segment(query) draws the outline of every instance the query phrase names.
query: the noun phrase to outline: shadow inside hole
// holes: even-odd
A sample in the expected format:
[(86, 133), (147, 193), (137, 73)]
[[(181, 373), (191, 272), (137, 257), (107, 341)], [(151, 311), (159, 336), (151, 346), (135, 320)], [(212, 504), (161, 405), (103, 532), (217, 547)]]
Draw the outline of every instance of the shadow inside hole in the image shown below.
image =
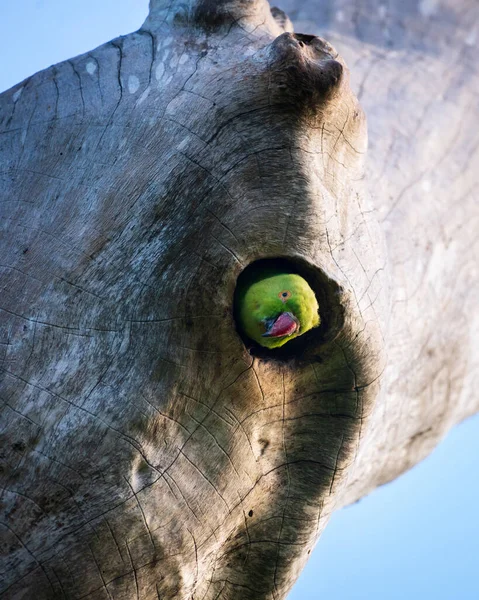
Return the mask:
[(313, 42), (319, 39), (317, 38), (319, 37), (312, 35), (298, 33), (295, 33), (294, 36), (300, 43), (300, 44), (309, 45)]
[[(289, 361), (293, 359), (321, 362), (321, 348), (335, 339), (342, 329), (344, 322), (344, 308), (341, 302), (342, 288), (322, 270), (300, 257), (277, 257), (260, 259), (249, 264), (238, 277), (234, 298), (234, 314), (236, 326), (238, 332), (251, 355), (267, 359), (273, 359), (279, 361)], [(308, 283), (315, 294), (318, 302), (321, 321), (319, 326), (277, 348), (271, 349), (262, 346), (247, 336), (241, 327), (239, 316), (239, 299), (240, 291), (252, 277), (260, 277), (262, 273), (266, 274), (272, 269), (278, 270), (285, 273), (293, 273), (302, 276)]]

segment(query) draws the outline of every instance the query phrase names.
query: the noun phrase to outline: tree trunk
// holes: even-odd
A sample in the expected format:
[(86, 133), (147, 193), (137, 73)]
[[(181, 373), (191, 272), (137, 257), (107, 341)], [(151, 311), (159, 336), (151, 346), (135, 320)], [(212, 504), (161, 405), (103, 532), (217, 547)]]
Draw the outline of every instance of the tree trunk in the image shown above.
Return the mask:
[[(286, 596), (333, 510), (353, 501), (421, 460), (452, 425), (479, 409), (472, 382), (478, 365), (477, 306), (478, 71), (475, 57), (479, 9), (474, 1), (412, 0), (378, 8), (372, 0), (283, 3), (301, 33), (294, 34), (287, 15), (262, 0), (199, 1), (151, 0), (150, 15), (140, 30), (35, 75), (0, 96), (1, 225), (1, 274), (0, 323), (2, 426), (2, 599), (280, 600)], [(240, 334), (235, 323), (234, 296), (238, 275), (266, 263), (285, 265), (308, 279), (319, 301), (322, 326), (276, 350), (258, 349)], [(370, 118), (370, 156), (365, 170), (366, 118), (349, 86), (348, 68), (332, 46), (312, 34), (323, 34), (336, 45), (352, 68), (353, 84)]]

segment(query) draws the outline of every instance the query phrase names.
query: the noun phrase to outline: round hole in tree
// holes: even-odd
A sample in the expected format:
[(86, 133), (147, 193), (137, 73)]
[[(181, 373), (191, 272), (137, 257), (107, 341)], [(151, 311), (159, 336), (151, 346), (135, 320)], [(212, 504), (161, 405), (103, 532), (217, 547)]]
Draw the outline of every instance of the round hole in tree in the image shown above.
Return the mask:
[(234, 313), (237, 330), (250, 353), (255, 356), (283, 361), (292, 359), (321, 360), (321, 348), (337, 336), (344, 324), (344, 309), (341, 303), (342, 288), (320, 268), (300, 257), (277, 257), (256, 260), (248, 265), (238, 277), (234, 298)]
[(248, 516), (251, 517), (253, 516), (253, 510), (251, 510), (248, 512)]

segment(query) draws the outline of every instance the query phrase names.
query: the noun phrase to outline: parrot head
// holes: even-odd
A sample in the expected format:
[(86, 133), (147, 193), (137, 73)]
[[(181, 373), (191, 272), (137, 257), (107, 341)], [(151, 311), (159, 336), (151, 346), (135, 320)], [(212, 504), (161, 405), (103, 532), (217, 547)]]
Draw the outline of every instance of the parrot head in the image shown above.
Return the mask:
[(262, 346), (268, 348), (278, 348), (320, 324), (317, 298), (306, 280), (298, 274), (288, 273), (271, 273), (257, 278), (247, 284), (241, 292), (239, 300), (239, 317), (241, 326), (246, 335)]

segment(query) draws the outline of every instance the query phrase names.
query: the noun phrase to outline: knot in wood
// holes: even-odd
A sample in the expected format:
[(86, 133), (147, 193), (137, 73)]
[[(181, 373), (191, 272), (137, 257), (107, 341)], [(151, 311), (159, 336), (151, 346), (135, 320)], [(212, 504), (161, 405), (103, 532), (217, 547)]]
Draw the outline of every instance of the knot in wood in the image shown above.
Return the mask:
[(272, 61), (271, 68), (274, 74), (274, 82), (276, 87), (294, 95), (299, 99), (308, 100), (314, 104), (323, 101), (326, 96), (330, 96), (334, 91), (339, 89), (343, 79), (344, 67), (335, 49), (326, 41), (316, 36), (303, 34), (296, 34), (285, 32), (276, 38), (271, 45), (271, 51)]

